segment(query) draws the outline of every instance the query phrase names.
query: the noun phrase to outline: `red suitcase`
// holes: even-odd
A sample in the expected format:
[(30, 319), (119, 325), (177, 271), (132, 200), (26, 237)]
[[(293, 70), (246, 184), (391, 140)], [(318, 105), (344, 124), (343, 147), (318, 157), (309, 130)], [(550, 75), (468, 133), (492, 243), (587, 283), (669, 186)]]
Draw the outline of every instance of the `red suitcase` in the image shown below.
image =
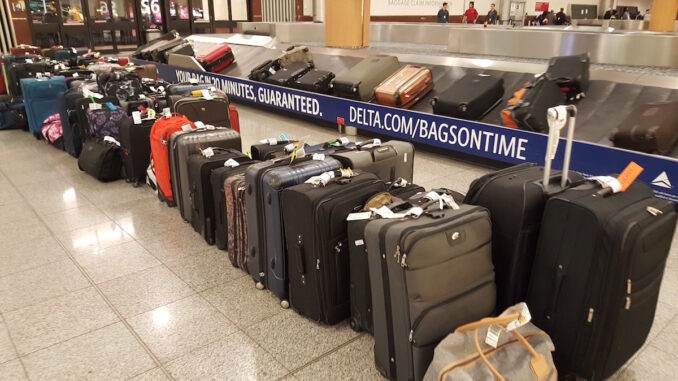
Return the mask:
[(235, 58), (231, 48), (229, 45), (223, 44), (225, 45), (220, 45), (214, 48), (205, 54), (196, 57), (198, 61), (204, 68), (207, 72), (219, 73), (225, 69), (234, 62)]
[(235, 131), (239, 133), (240, 133), (239, 119), (239, 115), (235, 105), (231, 104), (229, 104), (229, 110), (230, 128)]
[(13, 55), (23, 55), (28, 54), (41, 55), (42, 51), (41, 52), (41, 48), (34, 46), (21, 44), (20, 46), (10, 48), (10, 53)]

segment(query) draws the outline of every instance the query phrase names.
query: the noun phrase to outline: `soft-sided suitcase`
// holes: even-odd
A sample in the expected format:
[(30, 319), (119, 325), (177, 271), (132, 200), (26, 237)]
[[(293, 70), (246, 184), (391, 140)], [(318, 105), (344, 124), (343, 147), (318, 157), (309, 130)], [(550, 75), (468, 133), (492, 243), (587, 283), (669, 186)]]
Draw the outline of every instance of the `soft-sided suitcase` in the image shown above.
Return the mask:
[(181, 131), (190, 131), (196, 128), (194, 124), (182, 115), (175, 114), (170, 116), (163, 116), (157, 119), (153, 125), (150, 136), (151, 154), (151, 168), (156, 180), (158, 196), (160, 200), (165, 202), (170, 206), (175, 205), (175, 200), (172, 189), (170, 170), (169, 153), (169, 147), (170, 139), (174, 133)]
[(247, 190), (247, 227), (250, 274), (259, 288), (266, 287), (282, 300), (283, 307), (287, 306), (288, 283), (286, 249), (280, 199), (283, 189), (302, 183), (311, 177), (329, 171), (339, 169), (341, 165), (339, 161), (329, 157), (322, 160), (315, 160), (307, 158), (296, 158), (290, 166), (291, 158), (285, 158), (274, 161), (260, 163), (249, 167), (245, 174)]
[(140, 120), (140, 123), (136, 123), (133, 117), (128, 117), (121, 122), (119, 129), (119, 133), (122, 153), (122, 157), (127, 181), (133, 183), (135, 187), (144, 183), (148, 166), (150, 162), (150, 155), (151, 151), (150, 144), (150, 133), (155, 120), (148, 118)]
[(59, 113), (59, 109), (55, 100), (58, 93), (67, 91), (65, 78), (60, 76), (46, 78), (27, 78), (21, 79), (21, 86), (30, 132), (37, 135), (41, 134), (42, 123), (47, 117)]
[(111, 103), (115, 105), (119, 105), (118, 99), (114, 97), (103, 97), (99, 98), (91, 96), (93, 97), (85, 97), (74, 99), (76, 125), (72, 127), (80, 132), (79, 133), (83, 138), (91, 132), (87, 112), (94, 107), (89, 105), (93, 103), (100, 104), (102, 108), (106, 106), (107, 103)]
[(486, 317), (494, 312), (496, 294), (491, 256), (491, 226), (489, 212), (481, 207), (462, 204), (453, 208), (437, 200), (420, 206), (424, 212), (417, 218), (377, 219), (368, 223), (365, 230), (373, 312), (374, 350), (376, 367), (387, 378), (397, 380), (421, 380), (431, 362), (435, 346), (448, 334), (461, 325)]
[(399, 178), (402, 178), (409, 182), (412, 182), (413, 176), (414, 152), (414, 146), (408, 142), (393, 140), (382, 143), (377, 139), (356, 144), (356, 149), (342, 150), (331, 154), (333, 157), (341, 162), (344, 167), (361, 170), (365, 172), (369, 172), (374, 173), (383, 180), (387, 182), (392, 182)]
[(278, 60), (280, 64), (281, 68), (286, 68), (295, 63), (302, 63), (311, 64), (313, 63), (313, 59), (309, 49), (307, 46), (299, 45), (293, 45), (284, 50), (283, 53)]
[(140, 78), (144, 79), (157, 80), (157, 66), (154, 64), (145, 64), (143, 65), (138, 65), (134, 66), (134, 71)]
[(165, 91), (167, 96), (182, 96), (191, 95), (192, 92), (197, 91), (203, 90), (214, 91), (215, 87), (209, 84), (199, 83), (178, 83), (172, 84), (166, 87)]
[(565, 103), (565, 95), (555, 83), (544, 76), (540, 76), (524, 88), (514, 93), (513, 97), (508, 102), (508, 107), (502, 110), (502, 122), (505, 127), (514, 128), (537, 132), (548, 132), (548, 125), (546, 116), (548, 109)]
[(431, 70), (425, 67), (410, 64), (405, 66), (393, 74), (377, 86), (375, 90), (376, 101), (380, 104), (408, 109), (421, 99), (434, 88)]
[(13, 55), (24, 55), (28, 54), (37, 55), (41, 55), (42, 52), (40, 48), (35, 46), (20, 44), (19, 46), (10, 48), (10, 53)]
[(280, 69), (280, 65), (279, 60), (267, 60), (262, 63), (251, 70), (248, 76), (250, 80), (262, 82), (266, 80), (270, 76), (276, 72)]
[(27, 129), (27, 122), (24, 105), (23, 103), (13, 103), (0, 101), (0, 130), (9, 129)]
[(81, 129), (79, 129), (77, 124), (76, 103), (77, 100), (84, 98), (83, 94), (74, 89), (70, 89), (65, 92), (62, 92), (57, 95), (56, 101), (58, 105), (63, 134), (63, 141), (64, 149), (70, 154), (75, 157), (78, 157), (82, 148), (82, 143), (84, 136)]
[(189, 156), (187, 165), (188, 171), (189, 194), (191, 213), (191, 223), (195, 231), (202, 235), (208, 244), (214, 244), (215, 226), (215, 207), (211, 184), (211, 174), (212, 170), (223, 167), (229, 159), (242, 158), (246, 157), (240, 150), (230, 149), (224, 149), (216, 147), (204, 147), (200, 153), (193, 154)]
[(162, 54), (159, 62), (164, 63), (170, 63), (170, 57), (173, 55), (190, 56), (194, 56), (195, 52), (194, 52), (192, 44), (187, 41), (183, 43), (166, 50)]
[(263, 161), (281, 157), (291, 154), (297, 141), (293, 141), (270, 139), (265, 139), (258, 144), (252, 145), (250, 149), (250, 155), (253, 160), (259, 160)]
[[(161, 63), (167, 63), (168, 53), (181, 54), (182, 51), (190, 54), (184, 54), (187, 55), (193, 55), (193, 51), (191, 45), (186, 40), (182, 38), (178, 38), (164, 42), (159, 45), (154, 47), (153, 51), (151, 52), (150, 57), (153, 61)], [(190, 52), (187, 51), (190, 47)]]
[(160, 36), (148, 42), (148, 43), (138, 47), (132, 55), (132, 57), (148, 60), (150, 60), (152, 51), (158, 46), (162, 45), (172, 40), (181, 39), (180, 35), (174, 30), (172, 30), (167, 33)]
[(173, 111), (183, 115), (193, 122), (201, 121), (206, 125), (211, 125), (217, 127), (230, 127), (230, 117), (229, 102), (227, 98), (220, 96), (215, 96), (208, 99), (201, 97), (187, 96), (179, 99), (173, 103)]
[(313, 63), (294, 62), (285, 67), (284, 67), (279, 70), (274, 74), (265, 79), (265, 82), (276, 85), (283, 86), (289, 86), (295, 81), (300, 78), (305, 74), (309, 72), (313, 67)]
[(610, 138), (616, 147), (619, 147), (649, 153), (658, 153), (664, 155), (670, 155), (678, 145), (678, 129), (675, 122), (678, 121), (678, 101), (672, 102), (659, 102), (640, 105), (633, 109), (627, 117), (615, 130)]
[(102, 139), (94, 139), (90, 138), (85, 141), (83, 145), (83, 149), (78, 159), (78, 165), (79, 169), (89, 174), (95, 178), (103, 182), (115, 181), (121, 178), (122, 160), (119, 147), (116, 143)]
[(7, 87), (5, 77), (5, 71), (3, 57), (0, 57), (0, 95), (4, 95), (7, 94)]
[(547, 78), (555, 82), (566, 95), (568, 99), (578, 99), (583, 96), (588, 89), (589, 85), (589, 76), (590, 57), (588, 52), (583, 54), (566, 56), (554, 57), (550, 59), (548, 68), (545, 74)]
[(122, 101), (126, 101), (137, 100), (143, 92), (142, 82), (141, 79), (136, 72), (127, 72), (116, 71), (106, 74), (100, 74), (97, 78), (99, 89), (103, 95), (115, 97)]
[(228, 250), (228, 222), (227, 218), (228, 214), (227, 194), (229, 191), (225, 186), (227, 179), (238, 174), (243, 174), (250, 165), (257, 162), (244, 155), (240, 157), (233, 158), (233, 161), (226, 163), (221, 167), (212, 170), (211, 177), (212, 192), (215, 211), (214, 223), (215, 229), (215, 244), (220, 250)]
[(619, 369), (643, 346), (653, 322), (663, 275), (676, 224), (675, 204), (658, 198), (649, 187), (639, 182), (632, 183), (626, 191), (609, 195), (601, 194), (601, 188), (596, 181), (588, 181), (549, 199), (546, 204), (527, 299), (534, 324), (548, 333), (555, 345), (554, 360), (561, 377), (575, 376), (591, 380), (602, 380), (611, 376)]
[(30, 78), (34, 78), (39, 75), (43, 75), (45, 73), (51, 73), (51, 66), (43, 62), (25, 62), (23, 63), (14, 63), (9, 66), (5, 73), (8, 93), (12, 98), (17, 99), (22, 97), (21, 79)]
[(127, 112), (111, 103), (107, 103), (98, 109), (90, 109), (86, 111), (89, 129), (89, 135), (101, 138), (108, 136), (112, 137), (117, 140), (119, 139), (119, 129), (122, 122), (128, 118)]
[(171, 183), (175, 201), (179, 207), (181, 215), (185, 221), (191, 221), (191, 203), (189, 189), (189, 177), (187, 163), (189, 158), (192, 154), (199, 153), (203, 148), (212, 147), (216, 147), (241, 151), (241, 139), (239, 134), (228, 128), (221, 127), (213, 129), (209, 129), (201, 127), (190, 131), (178, 131), (172, 135), (168, 140), (169, 150), (169, 160)]
[[(483, 206), (491, 212), (493, 233), (492, 256), (496, 272), (497, 296), (497, 309), (502, 310), (525, 300), (540, 229), (544, 207), (548, 199), (562, 192), (572, 185), (584, 180), (581, 174), (570, 172), (566, 165), (563, 172), (551, 173), (550, 166), (556, 151), (559, 132), (555, 130), (549, 134), (549, 140), (555, 140), (556, 144), (555, 149), (549, 141), (546, 168), (527, 163), (507, 168), (488, 174), (473, 181), (464, 200), (467, 204)], [(565, 150), (565, 162), (569, 164), (569, 158), (572, 142), (568, 140)], [(544, 186), (545, 174), (548, 181), (548, 187)], [(574, 124), (570, 123), (568, 128), (574, 128)], [(563, 175), (568, 178), (563, 181)]]
[(485, 74), (467, 74), (456, 82), (448, 89), (442, 92), (432, 100), (433, 111), (435, 114), (470, 120), (479, 120), (500, 103), (504, 95), (503, 78), (493, 76)]
[(316, 69), (312, 69), (295, 81), (289, 84), (293, 88), (318, 93), (325, 94), (330, 92), (330, 85), (335, 76), (333, 72)]
[(203, 67), (206, 71), (214, 73), (219, 73), (223, 71), (235, 61), (234, 55), (230, 46), (226, 44), (224, 44), (213, 48), (205, 54), (197, 56), (196, 59)]
[(228, 256), (233, 266), (245, 271), (249, 273), (249, 260), (247, 232), (246, 197), (245, 175), (242, 173), (237, 175), (230, 177), (224, 182), (224, 189), (226, 193), (226, 203), (227, 207), (226, 212), (228, 235)]
[(356, 100), (368, 101), (374, 98), (374, 91), (375, 87), (391, 75), (400, 69), (400, 64), (397, 58), (393, 56), (381, 55), (378, 56), (365, 58), (361, 62), (344, 72), (337, 75), (332, 84), (334, 94), (338, 96)]

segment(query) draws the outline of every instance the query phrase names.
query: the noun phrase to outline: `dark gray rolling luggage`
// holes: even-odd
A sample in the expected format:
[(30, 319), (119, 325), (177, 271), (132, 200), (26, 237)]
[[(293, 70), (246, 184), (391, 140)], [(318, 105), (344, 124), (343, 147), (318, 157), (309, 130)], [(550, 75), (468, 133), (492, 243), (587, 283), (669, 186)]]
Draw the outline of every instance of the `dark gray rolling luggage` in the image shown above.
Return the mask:
[(575, 55), (554, 57), (550, 59), (548, 68), (545, 74), (545, 76), (556, 83), (566, 95), (568, 99), (578, 99), (583, 96), (588, 89), (590, 73), (589, 74), (590, 58), (588, 53)]
[(371, 196), (386, 190), (386, 184), (372, 173), (356, 172), (354, 177), (336, 177), (325, 184), (307, 183), (297, 185), (284, 190), (282, 194), (282, 208), (288, 256), (289, 280), (289, 300), (291, 307), (305, 317), (331, 325), (341, 322), (350, 316), (349, 247), (346, 228), (346, 219), (349, 214), (360, 209)]
[(280, 60), (267, 60), (251, 70), (250, 74), (248, 76), (249, 79), (255, 81), (262, 82), (264, 81), (273, 74), (275, 74), (280, 68)]
[(228, 228), (228, 256), (233, 266), (247, 272), (249, 271), (249, 264), (248, 241), (247, 237), (246, 192), (245, 175), (243, 173), (227, 178), (223, 185), (226, 195), (226, 216)]
[(314, 67), (312, 63), (294, 62), (283, 68), (282, 68), (272, 75), (265, 79), (265, 82), (276, 85), (281, 86), (290, 86), (294, 82), (303, 76), (310, 71)]
[(485, 208), (462, 204), (456, 210), (445, 205), (441, 211), (437, 200), (430, 205), (423, 205), (424, 212), (419, 218), (379, 219), (369, 222), (365, 229), (372, 300), (375, 344), (374, 352), (377, 369), (387, 378), (395, 380), (421, 380), (432, 359), (435, 346), (459, 326), (491, 315), (495, 309), (495, 296), (494, 271), (491, 258), (491, 226), (489, 213)]
[(173, 111), (183, 115), (193, 122), (202, 122), (206, 125), (211, 125), (217, 127), (230, 127), (229, 102), (227, 98), (216, 96), (210, 99), (206, 99), (202, 97), (187, 96), (176, 100), (172, 105)]
[(335, 77), (334, 73), (327, 71), (316, 69), (314, 69), (309, 71), (301, 77), (290, 84), (291, 87), (301, 90), (325, 94), (330, 92), (330, 86), (331, 82)]
[(393, 140), (381, 143), (379, 139), (375, 139), (370, 141), (355, 144), (355, 149), (342, 150), (332, 154), (333, 157), (341, 162), (343, 166), (368, 172), (374, 173), (383, 180), (387, 182), (392, 182), (399, 178), (405, 179), (408, 182), (412, 182), (413, 176), (414, 152), (414, 146), (408, 142)]
[(298, 141), (281, 141), (274, 139), (270, 139), (269, 142), (262, 142), (259, 144), (252, 145), (250, 150), (251, 156), (253, 160), (269, 160), (289, 155), (294, 149), (294, 145)]
[(433, 111), (435, 114), (470, 120), (479, 120), (500, 103), (504, 95), (503, 78), (496, 77), (485, 74), (467, 74), (456, 82), (449, 88), (438, 95), (432, 100)]
[(127, 181), (133, 183), (135, 187), (144, 183), (146, 178), (147, 169), (150, 162), (150, 131), (156, 119), (152, 118), (140, 119), (138, 124), (133, 118), (126, 118), (120, 125), (119, 132), (123, 162)]
[(664, 102), (651, 103), (640, 105), (633, 109), (628, 116), (615, 130), (610, 139), (616, 147), (624, 148), (649, 153), (658, 153), (664, 155), (670, 155), (678, 145), (678, 129), (676, 126), (678, 119), (678, 101)]
[(332, 87), (334, 94), (338, 96), (356, 100), (368, 101), (374, 98), (374, 90), (377, 86), (391, 75), (400, 69), (400, 64), (397, 58), (393, 56), (380, 55), (378, 56), (365, 58), (361, 62), (342, 73), (338, 74), (332, 83)]

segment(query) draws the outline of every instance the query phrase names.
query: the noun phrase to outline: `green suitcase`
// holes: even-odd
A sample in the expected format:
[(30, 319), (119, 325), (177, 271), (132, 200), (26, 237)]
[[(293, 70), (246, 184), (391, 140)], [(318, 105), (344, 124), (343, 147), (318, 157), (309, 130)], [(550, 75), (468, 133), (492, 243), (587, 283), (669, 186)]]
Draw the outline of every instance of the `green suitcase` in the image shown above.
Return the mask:
[(332, 83), (332, 87), (335, 95), (346, 98), (364, 101), (369, 101), (374, 98), (374, 90), (378, 85), (395, 72), (400, 69), (400, 64), (397, 58), (393, 56), (381, 55), (366, 58), (353, 67), (337, 76)]

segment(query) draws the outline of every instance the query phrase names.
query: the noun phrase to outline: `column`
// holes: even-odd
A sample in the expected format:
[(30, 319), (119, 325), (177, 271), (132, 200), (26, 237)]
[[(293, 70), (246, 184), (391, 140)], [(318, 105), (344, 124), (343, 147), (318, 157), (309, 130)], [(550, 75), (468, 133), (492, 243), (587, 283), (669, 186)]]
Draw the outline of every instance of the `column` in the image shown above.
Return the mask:
[(359, 48), (368, 46), (370, 39), (370, 0), (325, 0), (325, 36), (326, 46), (330, 47), (347, 48)]
[(654, 0), (651, 10), (650, 25), (649, 27), (651, 31), (660, 32), (673, 32), (675, 27), (676, 17), (678, 10), (678, 0)]

